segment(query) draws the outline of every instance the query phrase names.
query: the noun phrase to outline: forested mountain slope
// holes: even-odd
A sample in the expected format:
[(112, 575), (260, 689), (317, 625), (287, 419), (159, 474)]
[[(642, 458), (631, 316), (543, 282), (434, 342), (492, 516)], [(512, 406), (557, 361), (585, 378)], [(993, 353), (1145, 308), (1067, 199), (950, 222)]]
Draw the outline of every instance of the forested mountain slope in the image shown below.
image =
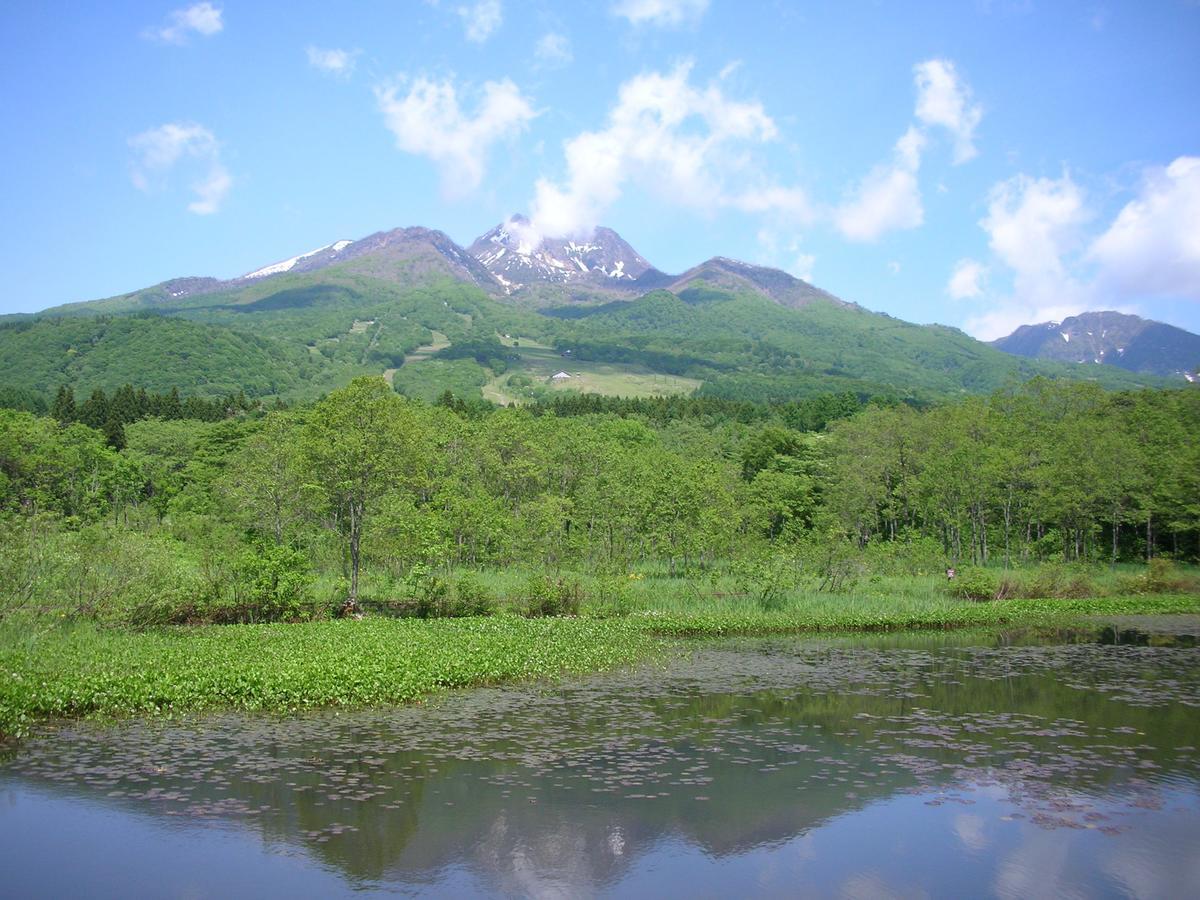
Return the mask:
[[(695, 391), (714, 397), (781, 402), (832, 390), (931, 401), (962, 393), (985, 392), (1038, 375), (1091, 380), (1115, 389), (1154, 385), (1158, 379), (1105, 366), (1087, 368), (1016, 358), (949, 327), (913, 325), (845, 302), (783, 272), (718, 257), (678, 277), (661, 274), (607, 228), (590, 243), (561, 242), (507, 270), (510, 293), (496, 277), (496, 267), (527, 250), (496, 233), (477, 242), (478, 259), (437, 230), (406, 227), (328, 246), (229, 280), (185, 277), (121, 296), (0, 321), (0, 388), (51, 395), (64, 383), (82, 394), (128, 383), (156, 391), (177, 387), (192, 395), (216, 397), (241, 389), (253, 397), (312, 398), (362, 374), (386, 372), (400, 390), (430, 398), (450, 389), (461, 396), (521, 401), (564, 389), (614, 394)], [(568, 263), (578, 275), (564, 276)]]

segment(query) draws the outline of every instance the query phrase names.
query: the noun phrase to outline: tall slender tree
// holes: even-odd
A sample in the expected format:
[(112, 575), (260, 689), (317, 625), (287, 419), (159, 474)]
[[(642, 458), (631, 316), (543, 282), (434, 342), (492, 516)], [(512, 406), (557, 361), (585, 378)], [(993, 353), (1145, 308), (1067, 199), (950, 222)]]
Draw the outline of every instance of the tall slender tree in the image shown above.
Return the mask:
[(344, 538), (349, 557), (350, 579), (347, 611), (358, 611), (362, 539), (369, 520), (389, 491), (402, 489), (417, 467), (419, 442), (417, 415), (412, 405), (399, 397), (381, 377), (360, 377), (315, 405), (301, 436), (301, 451), (307, 482), (320, 502), (325, 524)]

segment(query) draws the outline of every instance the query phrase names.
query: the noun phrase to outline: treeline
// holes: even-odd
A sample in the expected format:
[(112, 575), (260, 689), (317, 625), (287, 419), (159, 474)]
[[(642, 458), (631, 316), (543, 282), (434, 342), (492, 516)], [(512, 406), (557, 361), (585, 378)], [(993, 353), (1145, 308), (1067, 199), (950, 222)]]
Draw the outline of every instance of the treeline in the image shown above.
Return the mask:
[(534, 415), (549, 414), (560, 416), (599, 415), (610, 414), (625, 418), (640, 417), (656, 423), (663, 423), (685, 419), (700, 419), (716, 422), (733, 422), (748, 424), (775, 421), (797, 431), (823, 431), (829, 423), (854, 415), (869, 404), (893, 406), (900, 402), (893, 397), (845, 391), (838, 393), (826, 392), (802, 400), (777, 403), (764, 403), (701, 395), (697, 396), (676, 395), (639, 398), (626, 398), (580, 393), (561, 393), (541, 400), (529, 406)]
[(832, 428), (828, 503), (846, 529), (861, 544), (918, 533), (938, 538), (951, 558), (983, 562), (1059, 554), (1067, 560), (1156, 556), (1160, 551), (1196, 558), (1200, 531), (1200, 393), (1193, 389), (1108, 393), (1095, 386), (1036, 379), (1020, 388), (917, 412), (906, 407), (872, 408)]
[[(619, 573), (649, 569), (693, 575), (722, 567), (800, 557), (820, 568), (818, 583), (838, 589), (850, 554), (880, 560), (910, 554), (914, 570), (929, 572), (948, 562), (1011, 563), (1024, 559), (1138, 559), (1167, 553), (1195, 560), (1200, 542), (1200, 392), (1188, 390), (1110, 394), (1089, 386), (1036, 381), (1018, 389), (929, 409), (869, 404), (822, 432), (789, 427), (779, 415), (743, 421), (742, 408), (705, 399), (637, 401), (555, 398), (578, 406), (499, 409), (447, 401), (432, 405), (400, 397), (380, 378), (361, 378), (313, 405), (252, 416), (176, 418), (152, 415), (123, 422), (123, 447), (83, 419), (83, 403), (68, 417), (65, 393), (54, 417), (0, 409), (0, 575), (17, 596), (34, 597), (51, 585), (65, 597), (142, 597), (151, 605), (176, 597), (196, 618), (246, 619), (245, 609), (290, 610), (314, 577), (343, 598), (411, 596), (415, 578), (457, 567), (538, 567)], [(176, 412), (177, 396), (132, 407)]]
[(103, 433), (109, 446), (119, 450), (125, 447), (125, 425), (150, 417), (169, 420), (185, 419), (212, 422), (260, 408), (258, 402), (247, 399), (244, 393), (231, 394), (219, 401), (193, 396), (182, 399), (176, 387), (165, 393), (151, 393), (142, 388), (136, 390), (127, 383), (110, 396), (98, 387), (81, 403), (77, 403), (73, 389), (68, 386), (60, 387), (48, 413), (62, 424), (80, 423)]

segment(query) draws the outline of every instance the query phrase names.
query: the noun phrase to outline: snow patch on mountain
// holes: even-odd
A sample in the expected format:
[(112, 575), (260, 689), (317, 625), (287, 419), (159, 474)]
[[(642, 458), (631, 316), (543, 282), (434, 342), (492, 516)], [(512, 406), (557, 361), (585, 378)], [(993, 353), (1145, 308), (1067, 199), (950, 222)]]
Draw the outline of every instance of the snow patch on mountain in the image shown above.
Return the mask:
[(594, 285), (618, 285), (635, 281), (639, 276), (652, 269), (649, 263), (611, 229), (599, 227), (587, 238), (545, 238), (533, 232), (524, 216), (515, 216), (477, 239), (469, 249), (470, 254), (487, 268), (508, 294), (532, 283), (561, 283), (578, 282)]
[(347, 240), (340, 240), (280, 262), (277, 262), (241, 276), (245, 280), (260, 278), (289, 271), (298, 263), (325, 251), (330, 251), (337, 253), (343, 250), (354, 242)]

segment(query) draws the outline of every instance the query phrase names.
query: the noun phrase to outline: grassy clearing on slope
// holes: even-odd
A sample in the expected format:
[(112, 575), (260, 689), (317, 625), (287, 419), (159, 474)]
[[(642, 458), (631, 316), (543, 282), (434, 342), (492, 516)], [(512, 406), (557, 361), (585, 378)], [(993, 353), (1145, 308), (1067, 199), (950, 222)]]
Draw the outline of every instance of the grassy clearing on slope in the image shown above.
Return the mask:
[[(511, 362), (508, 371), (492, 379), (483, 389), (484, 398), (499, 403), (516, 403), (527, 402), (539, 395), (567, 391), (633, 398), (693, 393), (703, 383), (696, 379), (659, 373), (638, 365), (567, 359), (551, 348), (531, 346), (523, 339), (516, 349), (521, 358)], [(553, 376), (561, 372), (568, 373), (569, 378), (552, 380)]]
[(436, 353), (451, 346), (451, 341), (444, 333), (435, 330), (430, 332), (432, 339), (431, 343), (421, 345), (415, 350), (404, 357), (404, 364), (408, 365), (427, 360)]

